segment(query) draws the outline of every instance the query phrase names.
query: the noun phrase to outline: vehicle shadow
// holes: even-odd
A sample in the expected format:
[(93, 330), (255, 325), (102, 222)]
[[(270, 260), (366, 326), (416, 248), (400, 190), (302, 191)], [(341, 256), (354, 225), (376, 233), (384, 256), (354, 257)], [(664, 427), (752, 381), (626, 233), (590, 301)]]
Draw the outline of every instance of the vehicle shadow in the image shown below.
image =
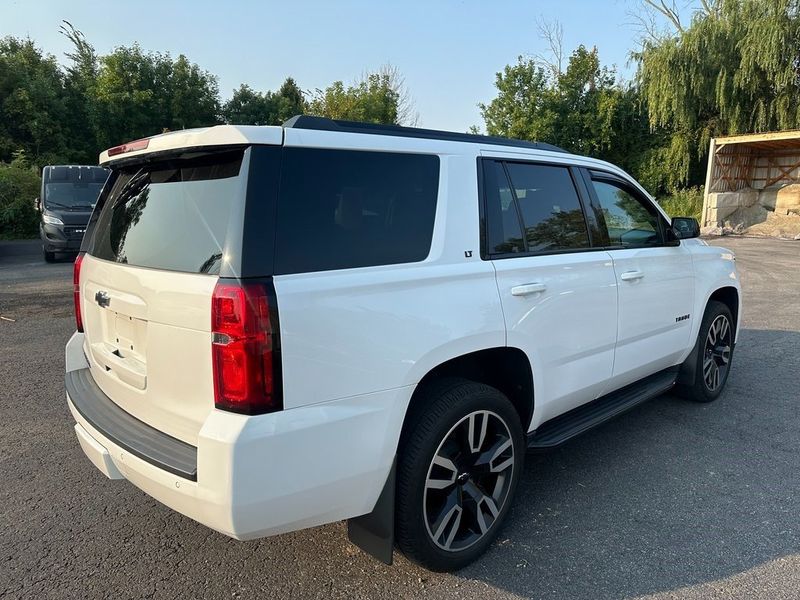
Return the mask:
[(529, 456), (509, 523), (485, 558), (459, 573), (521, 596), (543, 598), (617, 598), (663, 592), (726, 578), (775, 559), (800, 551), (800, 529), (796, 528), (800, 508), (798, 458), (800, 451), (800, 413), (797, 409), (800, 335), (797, 331), (741, 330), (727, 390), (714, 404), (694, 404), (669, 394), (644, 405), (557, 450)]

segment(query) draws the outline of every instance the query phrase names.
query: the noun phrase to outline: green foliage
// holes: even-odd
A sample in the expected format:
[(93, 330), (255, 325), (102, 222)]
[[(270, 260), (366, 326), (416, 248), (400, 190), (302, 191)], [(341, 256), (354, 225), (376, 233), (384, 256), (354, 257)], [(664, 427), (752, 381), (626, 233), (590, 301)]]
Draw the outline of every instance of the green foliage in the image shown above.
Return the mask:
[(9, 163), (0, 162), (0, 239), (35, 237), (38, 226), (38, 217), (33, 205), (33, 201), (39, 194), (41, 181), (36, 168), (28, 163), (23, 152), (17, 152), (15, 158)]
[(659, 198), (658, 201), (662, 207), (671, 217), (680, 216), (694, 217), (699, 222), (701, 221), (704, 193), (704, 188), (701, 186), (675, 190), (669, 195)]
[(308, 107), (308, 112), (314, 115), (337, 119), (389, 124), (400, 124), (398, 108), (400, 100), (400, 94), (396, 88), (390, 74), (385, 72), (378, 72), (368, 74), (354, 85), (346, 86), (340, 81), (335, 82), (324, 90), (317, 90)]
[(24, 40), (7, 37), (0, 41), (0, 161), (10, 161), (15, 152), (21, 150), (32, 160), (38, 163), (57, 160), (66, 154), (68, 135), (64, 123), (67, 110), (63, 85), (63, 75), (58, 66), (55, 57), (43, 54), (30, 39)]
[(635, 56), (639, 63), (638, 80), (648, 106), (650, 126), (669, 130), (670, 141), (662, 147), (662, 156), (670, 185), (701, 182), (703, 175), (702, 162), (706, 156), (710, 139), (714, 136), (795, 128), (800, 127), (800, 82), (797, 74), (800, 61), (800, 2), (796, 0), (718, 0), (710, 10), (696, 14), (690, 26), (670, 37), (649, 40)]
[(212, 125), (218, 123), (220, 110), (216, 77), (198, 67), (182, 55), (173, 60), (168, 53), (145, 52), (135, 43), (132, 47), (118, 47), (111, 54), (100, 57), (97, 76), (89, 91), (88, 105), (98, 148), (109, 147), (132, 139), (144, 137), (170, 130)]
[[(555, 144), (575, 153), (598, 157), (614, 162), (631, 171), (638, 172), (654, 162), (651, 156), (653, 138), (649, 133), (647, 118), (636, 89), (617, 82), (615, 70), (601, 66), (597, 50), (579, 46), (572, 54), (564, 71), (555, 70), (535, 59), (519, 58), (516, 64), (507, 66), (496, 77), (497, 97), (488, 104), (479, 104), (488, 134), (520, 139), (544, 141)], [(660, 185), (656, 176), (649, 179)]]
[(69, 162), (80, 164), (92, 164), (96, 161), (99, 150), (93, 123), (96, 123), (95, 105), (92, 101), (94, 84), (99, 70), (98, 59), (95, 51), (80, 31), (76, 30), (71, 23), (64, 21), (61, 27), (61, 33), (72, 43), (74, 50), (65, 54), (70, 61), (65, 70), (64, 85), (67, 109), (64, 120), (65, 128), (73, 134), (69, 142)]
[(306, 105), (303, 93), (299, 88), (293, 78), (287, 78), (277, 92), (268, 91), (262, 94), (253, 90), (246, 84), (242, 84), (233, 94), (230, 100), (226, 102), (222, 110), (223, 119), (227, 123), (241, 125), (279, 125), (293, 116), (306, 113)]
[(66, 55), (71, 62), (63, 71), (52, 56), (46, 56), (30, 41), (8, 37), (0, 41), (0, 160), (8, 162), (15, 151), (22, 149), (32, 162), (39, 166), (61, 162), (94, 163), (99, 152), (112, 145), (170, 130), (211, 125), (219, 122), (220, 104), (216, 77), (198, 67), (182, 55), (173, 60), (169, 54), (145, 52), (137, 45), (118, 48), (106, 56), (98, 56), (81, 32), (65, 21), (61, 31), (73, 44), (74, 50)]

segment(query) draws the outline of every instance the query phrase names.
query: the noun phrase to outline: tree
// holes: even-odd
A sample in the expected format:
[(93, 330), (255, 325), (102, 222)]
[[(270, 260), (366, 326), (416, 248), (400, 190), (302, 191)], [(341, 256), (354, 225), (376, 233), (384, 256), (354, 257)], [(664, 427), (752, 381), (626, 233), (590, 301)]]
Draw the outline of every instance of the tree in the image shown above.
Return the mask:
[(324, 90), (316, 90), (308, 106), (308, 113), (329, 118), (386, 124), (409, 125), (416, 124), (417, 116), (402, 75), (395, 67), (388, 65), (375, 72), (368, 73), (352, 85), (347, 86), (341, 81), (336, 81)]
[(274, 97), (276, 105), (276, 124), (282, 123), (294, 116), (306, 113), (306, 102), (304, 94), (298, 86), (293, 78), (288, 77), (281, 86)]
[(636, 172), (648, 152), (651, 141), (646, 116), (635, 88), (617, 83), (614, 69), (601, 66), (597, 50), (579, 46), (569, 57), (566, 68), (562, 70), (560, 62), (550, 62), (537, 58), (519, 58), (516, 64), (508, 65), (496, 77), (497, 97), (488, 104), (479, 104), (488, 134), (527, 140), (537, 140), (555, 144), (573, 152), (604, 158)]
[(66, 152), (67, 134), (64, 123), (67, 110), (65, 99), (63, 75), (54, 56), (44, 54), (30, 39), (22, 40), (10, 37), (0, 40), (0, 161), (9, 161), (17, 150), (22, 150), (28, 159), (37, 164), (63, 159)]
[(669, 130), (670, 137), (662, 152), (665, 170), (672, 174), (672, 184), (701, 183), (704, 173), (702, 166), (712, 136), (795, 128), (800, 127), (800, 2), (796, 0), (720, 0), (716, 2), (705, 1), (688, 25), (682, 25), (677, 13), (670, 19), (675, 25), (674, 34), (647, 38), (635, 56), (639, 63), (638, 80), (649, 111), (650, 126)]
[(37, 168), (29, 163), (22, 150), (15, 152), (10, 164), (0, 162), (0, 238), (17, 238), (32, 237), (38, 231), (38, 216), (33, 206), (33, 199), (39, 195), (40, 179)]
[(101, 148), (115, 145), (133, 139), (148, 136), (170, 130), (213, 125), (218, 123), (220, 111), (217, 80), (215, 76), (202, 70), (183, 55), (174, 60), (166, 53), (145, 52), (135, 43), (132, 47), (117, 47), (111, 54), (100, 57), (98, 74), (92, 92), (94, 128), (97, 135), (97, 142)]
[(65, 53), (70, 62), (65, 69), (64, 83), (66, 103), (65, 125), (70, 132), (69, 153), (71, 162), (92, 164), (96, 159), (99, 150), (95, 129), (91, 126), (95, 121), (93, 95), (98, 72), (98, 57), (93, 47), (85, 38), (84, 34), (67, 21), (63, 21), (59, 31), (73, 44), (74, 51)]
[(234, 92), (232, 97), (224, 105), (222, 111), (223, 118), (226, 123), (244, 125), (280, 125), (291, 117), (305, 112), (305, 100), (303, 94), (292, 77), (288, 77), (277, 92), (268, 91), (262, 94), (253, 90), (248, 85), (243, 84)]
[(173, 63), (166, 88), (168, 105), (167, 110), (169, 122), (166, 126), (170, 129), (182, 129), (213, 125), (220, 123), (220, 108), (218, 84), (216, 76), (200, 69), (198, 65), (190, 62), (182, 53)]
[(223, 119), (226, 123), (238, 125), (264, 125), (271, 124), (271, 112), (264, 99), (264, 95), (256, 92), (248, 84), (241, 84), (239, 88), (233, 92), (232, 97), (222, 106), (222, 113)]

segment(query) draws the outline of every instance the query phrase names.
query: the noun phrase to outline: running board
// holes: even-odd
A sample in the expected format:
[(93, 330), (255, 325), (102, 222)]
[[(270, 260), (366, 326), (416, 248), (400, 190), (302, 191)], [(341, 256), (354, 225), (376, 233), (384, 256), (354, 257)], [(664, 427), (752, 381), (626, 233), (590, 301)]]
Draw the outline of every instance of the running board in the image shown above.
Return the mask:
[(528, 434), (528, 448), (533, 449), (545, 449), (555, 447), (603, 423), (616, 417), (640, 404), (666, 392), (674, 386), (678, 371), (673, 368), (657, 373), (554, 418), (542, 424), (534, 431)]

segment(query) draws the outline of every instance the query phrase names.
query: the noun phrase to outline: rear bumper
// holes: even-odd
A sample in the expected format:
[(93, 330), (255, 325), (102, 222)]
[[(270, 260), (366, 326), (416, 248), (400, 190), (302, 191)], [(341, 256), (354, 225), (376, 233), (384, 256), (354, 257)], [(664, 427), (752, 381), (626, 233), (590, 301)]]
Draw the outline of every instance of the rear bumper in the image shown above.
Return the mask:
[[(291, 531), (366, 514), (372, 510), (390, 471), (411, 389), (399, 389), (355, 397), (254, 417), (212, 410), (199, 432), (196, 448), (196, 481), (177, 475), (132, 452), (129, 444), (103, 432), (77, 408), (85, 399), (67, 397), (69, 408), (76, 422), (76, 432), (85, 454), (99, 470), (112, 479), (124, 478), (169, 507), (207, 526), (236, 539), (249, 539)], [(88, 368), (83, 352), (83, 335), (75, 333), (67, 345), (67, 372)]]
[(97, 386), (88, 368), (66, 372), (65, 385), (71, 408), (107, 440), (156, 467), (191, 481), (197, 481), (197, 449), (154, 428), (133, 417), (118, 406)]

